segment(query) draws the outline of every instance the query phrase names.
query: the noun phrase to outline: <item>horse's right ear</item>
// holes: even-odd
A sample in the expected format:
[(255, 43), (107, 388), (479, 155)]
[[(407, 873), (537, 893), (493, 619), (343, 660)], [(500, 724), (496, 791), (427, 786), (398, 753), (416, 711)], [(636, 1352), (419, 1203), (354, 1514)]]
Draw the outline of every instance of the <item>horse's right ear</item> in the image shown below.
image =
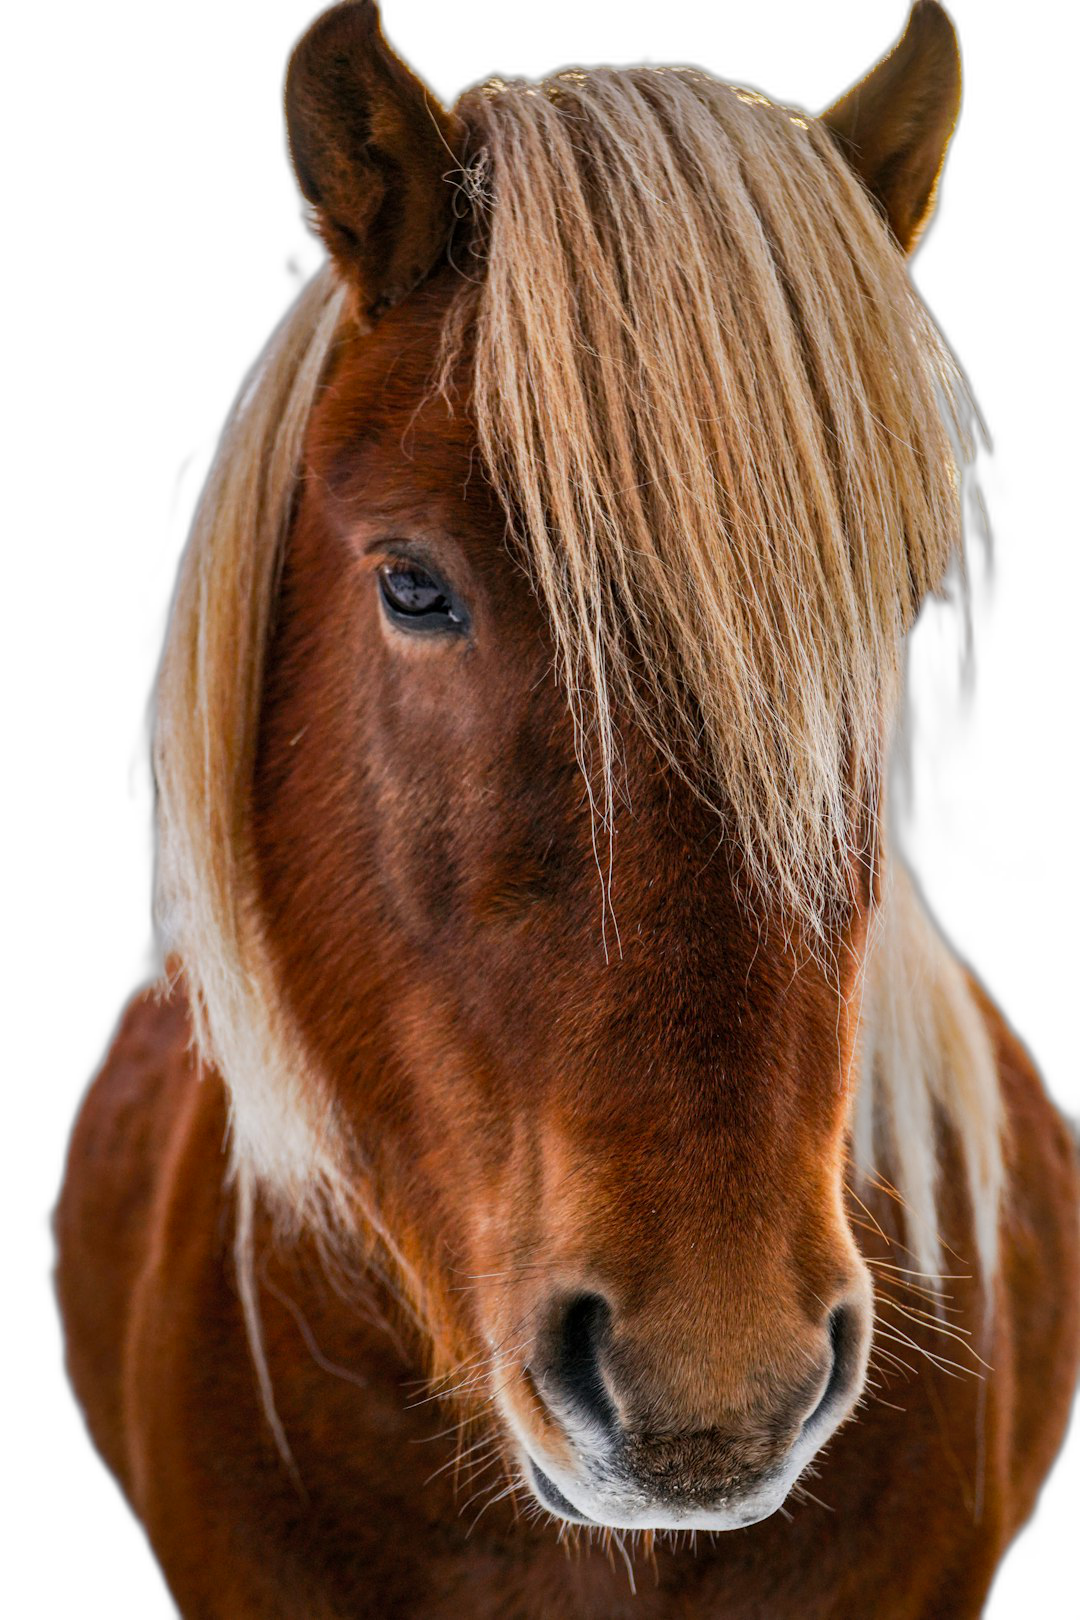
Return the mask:
[(390, 49), (381, 31), (375, 0), (347, 0), (319, 18), (297, 45), (289, 65), (285, 93), (286, 116), (292, 160), (301, 191), (314, 210), (315, 224), (337, 265), (356, 290), (360, 313), (370, 320), (405, 296), (437, 263), (447, 247), (453, 223), (454, 191), (446, 176), (458, 165), (462, 128)]

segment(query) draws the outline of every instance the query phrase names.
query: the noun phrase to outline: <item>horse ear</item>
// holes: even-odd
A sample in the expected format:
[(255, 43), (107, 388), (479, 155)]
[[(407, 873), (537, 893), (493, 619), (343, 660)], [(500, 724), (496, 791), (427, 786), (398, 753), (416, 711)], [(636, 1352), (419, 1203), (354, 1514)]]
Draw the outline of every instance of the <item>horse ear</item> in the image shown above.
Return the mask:
[(284, 97), (291, 157), (301, 192), (314, 209), (315, 225), (340, 269), (357, 291), (360, 311), (370, 320), (401, 299), (433, 268), (447, 247), (453, 223), (453, 189), (446, 176), (457, 165), (461, 139), (461, 125), (394, 54), (383, 37), (375, 0), (348, 0), (320, 16), (295, 48), (289, 66)]
[(935, 0), (915, 0), (905, 31), (893, 49), (860, 81), (822, 115), (848, 159), (883, 210), (895, 237), (905, 254), (912, 251), (931, 214), (939, 176), (959, 110), (961, 77), (957, 36), (948, 15)]

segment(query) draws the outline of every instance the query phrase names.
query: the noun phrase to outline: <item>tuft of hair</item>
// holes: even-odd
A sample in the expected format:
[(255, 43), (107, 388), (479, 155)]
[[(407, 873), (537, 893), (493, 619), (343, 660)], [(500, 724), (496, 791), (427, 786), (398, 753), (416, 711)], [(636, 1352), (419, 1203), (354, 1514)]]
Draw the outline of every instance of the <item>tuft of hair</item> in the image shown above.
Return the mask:
[(939, 590), (962, 542), (962, 469), (972, 453), (971, 406), (962, 375), (910, 282), (903, 257), (824, 124), (690, 68), (566, 70), (541, 84), (492, 82), (464, 95), (455, 109), (471, 132), (482, 273), (456, 331), (472, 328), (474, 402), (481, 449), (551, 621), (596, 807), (608, 821), (619, 791), (616, 714), (632, 717), (671, 767), (691, 779), (727, 820), (754, 885), (822, 944), (868, 825), (858, 806), (878, 803), (884, 736), (899, 693), (902, 640), (927, 592)]
[[(472, 262), (449, 309), (441, 365), (444, 382), (468, 351), (480, 449), (552, 625), (594, 810), (609, 828), (619, 790), (617, 715), (628, 717), (725, 818), (754, 885), (822, 945), (883, 792), (885, 753), (900, 693), (902, 644), (926, 592), (940, 590), (962, 547), (963, 468), (972, 455), (972, 409), (960, 371), (910, 284), (900, 252), (823, 125), (691, 69), (567, 71), (540, 85), (491, 83), (464, 94), (456, 109), (471, 131), (473, 157), (462, 178), (477, 222)], [(367, 1199), (328, 1091), (289, 1025), (259, 925), (251, 866), (250, 794), (267, 638), (312, 403), (346, 305), (332, 268), (303, 291), (246, 380), (223, 434), (183, 561), (157, 688), (158, 912), (166, 942), (184, 962), (200, 1049), (229, 1085), (249, 1318), (256, 1313), (249, 1238), (256, 1187), (268, 1189), (278, 1209), (329, 1232), (360, 1220), (393, 1256), (396, 1248)], [(937, 1269), (935, 1110), (955, 1124), (966, 1155), (982, 1260), (991, 1275), (1002, 1165), (996, 1072), (971, 988), (899, 873), (887, 896), (865, 983), (862, 1077), (854, 1137), (859, 1163), (888, 1168), (906, 1204), (911, 1245), (928, 1271)]]
[(950, 1269), (941, 1253), (946, 1241), (938, 1223), (939, 1135), (943, 1123), (953, 1130), (965, 1176), (975, 1248), (973, 1255), (952, 1253), (964, 1263), (977, 1263), (983, 1280), (987, 1323), (993, 1303), (992, 1279), (997, 1271), (999, 1220), (1005, 1185), (1004, 1110), (993, 1044), (968, 973), (927, 912), (905, 863), (894, 853), (885, 870), (882, 900), (874, 922), (862, 990), (858, 1082), (853, 1121), (853, 1168), (863, 1182), (888, 1177), (901, 1206), (907, 1250), (927, 1285), (940, 1294), (939, 1278)]
[(196, 1043), (203, 1058), (216, 1066), (230, 1087), (232, 1166), (245, 1169), (238, 1188), (244, 1206), (257, 1182), (279, 1191), (278, 1208), (302, 1219), (318, 1204), (340, 1204), (345, 1196), (332, 1104), (305, 1062), (276, 989), (253, 900), (250, 803), (267, 639), (311, 407), (344, 304), (344, 291), (326, 269), (305, 287), (245, 379), (227, 420), (195, 517), (176, 586), (155, 695), (153, 754), (157, 818), (156, 913), (165, 948), (180, 959), (189, 995)]

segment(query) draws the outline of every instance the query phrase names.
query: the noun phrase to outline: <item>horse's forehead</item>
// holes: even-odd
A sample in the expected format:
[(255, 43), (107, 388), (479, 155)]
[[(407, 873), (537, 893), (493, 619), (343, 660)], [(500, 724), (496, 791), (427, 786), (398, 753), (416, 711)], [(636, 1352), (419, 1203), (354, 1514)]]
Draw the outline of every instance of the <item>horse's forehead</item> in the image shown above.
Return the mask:
[(485, 557), (492, 553), (491, 541), (505, 538), (505, 515), (480, 467), (476, 431), (469, 406), (468, 379), (463, 373), (450, 378), (444, 390), (438, 380), (439, 348), (449, 289), (436, 283), (391, 312), (371, 331), (348, 330), (340, 343), (314, 416), (308, 448), (312, 472), (342, 510), (406, 527), (449, 532), (465, 547), (477, 546)]
[(323, 401), (323, 410), (344, 432), (360, 437), (374, 432), (386, 439), (388, 449), (394, 440), (420, 435), (467, 454), (476, 438), (469, 405), (469, 382), (466, 363), (461, 359), (449, 379), (440, 377), (440, 348), (448, 309), (456, 287), (444, 272), (388, 313), (370, 330), (348, 325), (341, 335)]

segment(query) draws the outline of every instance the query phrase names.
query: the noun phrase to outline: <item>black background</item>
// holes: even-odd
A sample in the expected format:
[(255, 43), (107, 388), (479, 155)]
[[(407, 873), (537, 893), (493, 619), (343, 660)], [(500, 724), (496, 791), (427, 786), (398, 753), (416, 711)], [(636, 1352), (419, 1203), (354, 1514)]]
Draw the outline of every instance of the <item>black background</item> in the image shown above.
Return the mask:
[[(26, 812), (26, 833), (48, 844), (34, 914), (44, 933), (30, 998), (40, 1000), (27, 1087), (40, 1111), (32, 1138), (34, 1307), (39, 1328), (37, 1434), (45, 1434), (43, 1493), (67, 1550), (40, 1573), (43, 1613), (76, 1615), (85, 1607), (151, 1619), (171, 1612), (141, 1537), (88, 1446), (64, 1384), (49, 1288), (49, 1213), (73, 1110), (130, 990), (151, 972), (151, 785), (143, 721), (180, 547), (221, 426), (244, 373), (320, 255), (304, 231), (283, 152), (278, 93), (289, 46), (311, 15), (308, 5), (221, 6), (195, 0), (179, 10), (95, 11), (52, 43), (71, 80), (63, 98), (63, 166), (47, 181), (39, 245), (48, 311), (39, 365), (49, 455), (37, 487), (46, 530), (23, 541), (40, 566), (43, 755)], [(1075, 1111), (1070, 852), (1075, 591), (1070, 565), (1075, 408), (1055, 400), (1070, 363), (1060, 174), (1053, 165), (1070, 102), (1046, 89), (1053, 43), (1015, 19), (1006, 33), (988, 5), (955, 0), (968, 85), (937, 222), (915, 261), (915, 279), (970, 373), (997, 451), (983, 475), (996, 542), (992, 580), (976, 601), (976, 700), (969, 712), (959, 697), (955, 620), (933, 611), (915, 640), (920, 744), (912, 851), (935, 910), (1034, 1051), (1057, 1098)], [(737, 8), (661, 6), (637, 18), (591, 0), (536, 9), (486, 3), (435, 10), (390, 0), (386, 24), (395, 45), (446, 99), (491, 71), (537, 74), (568, 62), (693, 62), (816, 111), (859, 76), (899, 33), (903, 3), (819, 7), (782, 0)], [(1059, 1578), (1068, 1590), (1073, 1551), (1061, 1532), (1075, 1476), (1060, 1469), (1002, 1574), (989, 1615), (1004, 1620)]]

